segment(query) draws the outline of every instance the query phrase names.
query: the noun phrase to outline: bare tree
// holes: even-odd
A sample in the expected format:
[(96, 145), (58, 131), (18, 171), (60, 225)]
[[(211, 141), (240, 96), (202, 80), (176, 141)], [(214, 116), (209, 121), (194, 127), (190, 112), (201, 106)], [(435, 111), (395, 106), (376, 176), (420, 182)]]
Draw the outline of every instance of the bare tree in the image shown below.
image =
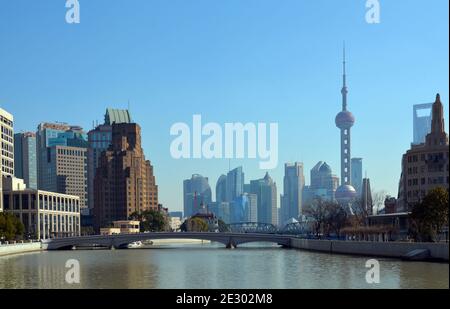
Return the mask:
[(304, 213), (314, 219), (315, 223), (315, 232), (316, 236), (320, 237), (322, 235), (330, 236), (331, 233), (335, 233), (338, 237), (340, 234), (340, 230), (346, 225), (347, 221), (348, 215), (344, 208), (338, 204), (334, 202), (328, 201), (318, 198), (305, 208)]
[(320, 236), (323, 231), (323, 228), (326, 221), (326, 203), (323, 199), (319, 198), (313, 200), (310, 204), (305, 207), (304, 212), (306, 215), (311, 217), (315, 222), (314, 224), (315, 228), (315, 233), (317, 237), (321, 237)]
[(380, 210), (384, 208), (384, 203), (388, 194), (387, 195), (387, 191), (383, 190), (379, 190), (381, 191), (372, 191), (372, 194), (373, 214), (377, 214)]

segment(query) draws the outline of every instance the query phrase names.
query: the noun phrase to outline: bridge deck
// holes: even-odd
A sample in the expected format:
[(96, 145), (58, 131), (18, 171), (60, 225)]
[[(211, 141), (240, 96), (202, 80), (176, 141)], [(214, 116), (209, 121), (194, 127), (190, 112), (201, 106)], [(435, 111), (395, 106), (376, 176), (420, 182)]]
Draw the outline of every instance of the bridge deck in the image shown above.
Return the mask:
[(190, 239), (207, 240), (221, 243), (230, 248), (235, 247), (241, 244), (253, 242), (268, 242), (275, 243), (286, 246), (290, 246), (290, 236), (275, 234), (243, 233), (218, 233), (182, 232), (176, 233), (173, 232), (169, 233), (148, 233), (126, 234), (110, 235), (106, 236), (102, 235), (75, 237), (43, 240), (43, 247), (48, 250), (55, 250), (75, 247), (80, 246), (86, 246), (93, 245), (119, 248), (131, 243), (138, 241), (162, 239)]

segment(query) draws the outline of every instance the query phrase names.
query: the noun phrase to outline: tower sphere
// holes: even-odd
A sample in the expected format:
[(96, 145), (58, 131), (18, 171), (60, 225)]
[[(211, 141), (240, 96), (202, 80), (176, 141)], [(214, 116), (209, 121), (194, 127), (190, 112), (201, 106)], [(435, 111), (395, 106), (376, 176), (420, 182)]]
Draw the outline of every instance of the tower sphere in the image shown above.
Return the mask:
[(355, 189), (350, 185), (342, 185), (336, 190), (335, 195), (335, 197), (337, 201), (341, 204), (347, 204), (351, 202), (356, 198), (357, 194)]
[(351, 128), (354, 124), (355, 122), (355, 118), (351, 112), (347, 111), (341, 111), (336, 117), (335, 121), (336, 125), (339, 129), (347, 129)]

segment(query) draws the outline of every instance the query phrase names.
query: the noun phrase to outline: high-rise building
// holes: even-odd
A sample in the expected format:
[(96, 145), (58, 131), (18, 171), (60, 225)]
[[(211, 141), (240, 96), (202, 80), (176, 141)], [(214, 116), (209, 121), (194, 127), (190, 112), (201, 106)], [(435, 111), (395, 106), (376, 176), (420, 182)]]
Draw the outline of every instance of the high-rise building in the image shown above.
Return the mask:
[(244, 175), (242, 167), (238, 167), (229, 172), (228, 172), (227, 176), (226, 189), (226, 196), (227, 202), (231, 202), (236, 198), (240, 196), (244, 193)]
[(370, 179), (368, 178), (364, 178), (361, 193), (361, 199), (362, 207), (368, 215), (369, 214), (373, 214), (373, 201), (372, 196), (370, 183)]
[(221, 175), (218, 180), (216, 184), (216, 201), (219, 202), (224, 202), (228, 199), (226, 198), (227, 190), (227, 176), (225, 175)]
[(303, 190), (303, 205), (309, 205), (312, 201), (316, 199), (320, 199), (329, 201), (333, 201), (335, 198), (335, 192), (339, 185), (339, 177), (333, 175), (331, 167), (325, 162), (320, 161), (310, 170), (310, 177), (311, 181), (310, 186), (305, 186)]
[(35, 133), (29, 132), (24, 133), (18, 133), (14, 135), (14, 175), (18, 178), (23, 179), (27, 187), (31, 189), (37, 189), (37, 167), (36, 144), (36, 137)]
[(249, 193), (245, 193), (240, 196), (234, 199), (234, 201), (230, 203), (230, 223), (254, 222), (257, 222), (257, 195)]
[(257, 214), (258, 206), (258, 198), (256, 194), (249, 193), (245, 193), (243, 194), (247, 196), (248, 206), (246, 210), (246, 221), (249, 222), (258, 222), (258, 212)]
[(13, 120), (13, 115), (4, 110), (0, 108), (0, 124), (1, 134), (0, 139), (1, 143), (0, 162), (0, 213), (3, 209), (3, 176), (12, 176), (14, 173), (14, 143)]
[(429, 191), (437, 187), (442, 187), (449, 190), (449, 138), (445, 131), (443, 106), (440, 99), (440, 95), (438, 94), (435, 102), (432, 107), (432, 120), (431, 131), (426, 137), (425, 143), (417, 145), (412, 145), (410, 149), (403, 155), (402, 162), (402, 171), (399, 189), (398, 204), (397, 211), (408, 211), (416, 203), (423, 199)]
[(257, 195), (257, 204), (258, 222), (276, 225), (278, 224), (277, 192), (276, 184), (269, 175), (270, 174), (266, 173), (265, 177), (261, 179), (250, 181), (251, 193)]
[(352, 185), (351, 174), (351, 129), (355, 122), (355, 118), (351, 112), (347, 110), (347, 99), (348, 89), (346, 83), (346, 69), (345, 48), (344, 48), (343, 71), (343, 86), (341, 91), (342, 97), (342, 111), (337, 114), (335, 121), (336, 125), (340, 130), (341, 150), (340, 148), (341, 164), (341, 186), (336, 190), (335, 197), (338, 202), (342, 205), (349, 207), (351, 203), (356, 197), (356, 192)]
[(432, 107), (433, 103), (427, 103), (425, 104), (418, 104), (413, 106), (413, 144), (416, 145), (423, 143), (425, 143), (426, 135), (430, 133), (431, 129), (432, 113)]
[(302, 213), (302, 204), (303, 200), (302, 196), (305, 183), (303, 168), (303, 163), (295, 162), (294, 164), (290, 163), (285, 163), (284, 188), (284, 192), (281, 199), (281, 208), (280, 212), (282, 216), (281, 221), (283, 223), (291, 218), (297, 219)]
[(87, 136), (81, 127), (62, 124), (43, 123), (38, 126), (37, 137), (38, 177), (38, 186), (40, 190), (72, 195), (80, 197), (80, 208), (84, 214), (87, 210), (88, 201), (87, 176), (87, 151), (88, 147)]
[(209, 213), (213, 213), (217, 218), (223, 221), (227, 224), (231, 224), (231, 207), (230, 203), (226, 202), (211, 202), (208, 207), (208, 211)]
[(146, 160), (141, 144), (141, 129), (139, 125), (134, 123), (122, 123), (118, 124), (114, 123), (112, 126), (112, 139), (111, 146), (101, 154), (97, 171), (94, 180), (94, 196), (95, 200), (94, 217), (94, 224), (96, 228), (104, 227), (114, 221), (123, 220), (127, 220), (132, 213), (153, 209), (158, 211), (158, 189), (150, 161)]
[(361, 193), (363, 181), (362, 162), (362, 158), (352, 158), (351, 161), (351, 177), (352, 185), (356, 191), (359, 196)]
[(88, 193), (89, 209), (91, 213), (94, 206), (94, 180), (96, 171), (98, 167), (98, 163), (100, 156), (103, 151), (106, 151), (111, 144), (112, 138), (112, 124), (129, 123), (132, 121), (130, 113), (128, 110), (124, 110), (108, 108), (106, 111), (104, 118), (104, 124), (99, 125), (94, 129), (88, 132), (88, 141), (89, 145), (88, 152)]
[(209, 185), (208, 178), (198, 174), (194, 174), (190, 179), (184, 180), (183, 185), (184, 207), (184, 213), (185, 217), (189, 217), (196, 214), (199, 210), (201, 204), (206, 205), (208, 208), (212, 201), (212, 196), (211, 189)]

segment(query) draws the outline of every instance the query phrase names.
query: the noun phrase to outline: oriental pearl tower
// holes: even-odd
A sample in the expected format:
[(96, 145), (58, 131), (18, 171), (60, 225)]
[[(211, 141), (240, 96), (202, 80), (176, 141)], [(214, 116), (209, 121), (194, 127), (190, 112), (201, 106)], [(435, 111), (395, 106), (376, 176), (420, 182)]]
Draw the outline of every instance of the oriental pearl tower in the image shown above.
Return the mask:
[(355, 122), (355, 118), (351, 112), (347, 110), (347, 99), (348, 89), (346, 83), (346, 66), (345, 47), (344, 45), (343, 56), (343, 86), (341, 91), (342, 97), (342, 111), (338, 113), (335, 120), (336, 126), (340, 129), (341, 143), (341, 185), (337, 189), (335, 193), (335, 198), (339, 204), (347, 208), (347, 210), (351, 212), (351, 205), (356, 197), (356, 191), (351, 184), (351, 128)]

